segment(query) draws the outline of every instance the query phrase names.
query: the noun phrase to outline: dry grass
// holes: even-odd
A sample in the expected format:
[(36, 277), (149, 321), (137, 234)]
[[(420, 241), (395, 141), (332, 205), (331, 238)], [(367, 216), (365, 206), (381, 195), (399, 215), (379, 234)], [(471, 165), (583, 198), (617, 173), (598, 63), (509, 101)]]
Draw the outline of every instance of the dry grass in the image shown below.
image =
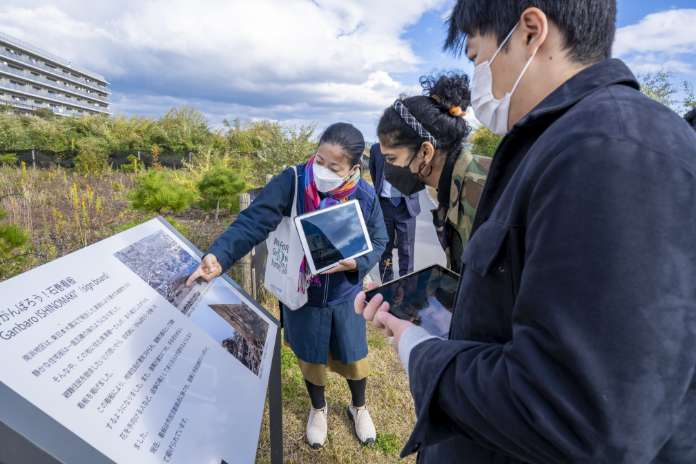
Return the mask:
[[(313, 450), (305, 443), (304, 432), (309, 406), (309, 401), (302, 376), (293, 353), (286, 345), (282, 347), (281, 362), (283, 389), (283, 410), (284, 463), (339, 463), (352, 464), (393, 463), (399, 461), (399, 454), (413, 427), (415, 420), (412, 400), (409, 393), (407, 379), (394, 350), (383, 337), (370, 327), (368, 331), (369, 356), (372, 372), (368, 382), (367, 404), (378, 431), (378, 442), (372, 447), (362, 447), (354, 436), (351, 423), (346, 414), (346, 409), (350, 402), (350, 393), (346, 383), (340, 376), (332, 373), (326, 391), (326, 395), (329, 408), (329, 432), (327, 444), (322, 450)], [(267, 416), (266, 412), (256, 463), (270, 463)], [(416, 460), (411, 457), (402, 462), (412, 463)]]
[[(0, 168), (0, 198), (9, 215), (8, 219), (29, 231), (33, 252), (32, 257), (11, 272), (19, 273), (64, 255), (149, 219), (151, 216), (128, 209), (127, 193), (134, 183), (134, 175), (114, 172), (101, 176), (84, 176), (60, 169), (44, 170)], [(393, 349), (379, 334), (369, 328), (368, 337), (372, 374), (368, 382), (367, 403), (378, 431), (378, 443), (371, 447), (362, 447), (355, 437), (345, 411), (350, 401), (350, 393), (344, 380), (335, 374), (331, 375), (327, 390), (329, 409), (329, 439), (324, 449), (316, 451), (305, 445), (304, 434), (309, 402), (302, 377), (293, 354), (286, 346), (282, 347), (282, 362), (285, 463), (392, 463), (398, 461), (399, 453), (413, 426), (415, 418), (406, 377)], [(186, 235), (201, 249), (206, 249), (216, 236), (223, 231), (232, 218), (226, 216), (216, 223), (209, 214), (193, 210), (174, 218), (187, 231)], [(267, 415), (265, 416), (257, 458), (258, 463), (270, 463)], [(239, 276), (240, 268), (232, 270), (233, 275)], [(0, 279), (12, 276), (0, 274)], [(403, 462), (415, 462), (412, 457)], [(277, 308), (274, 303), (266, 307)]]

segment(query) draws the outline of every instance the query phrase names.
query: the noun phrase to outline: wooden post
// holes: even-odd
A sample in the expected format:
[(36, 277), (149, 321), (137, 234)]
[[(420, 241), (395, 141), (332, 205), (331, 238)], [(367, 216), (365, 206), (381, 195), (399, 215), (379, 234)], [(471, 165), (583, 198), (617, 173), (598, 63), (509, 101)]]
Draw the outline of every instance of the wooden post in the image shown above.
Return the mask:
[[(252, 293), (253, 286), (252, 273), (251, 271), (252, 267), (252, 256), (250, 252), (240, 260), (242, 267), (242, 285), (247, 292)], [(240, 196), (240, 212), (247, 208), (251, 203), (251, 196), (247, 193), (242, 193)]]
[(33, 147), (31, 151), (32, 157), (32, 164), (33, 168), (36, 168), (36, 163), (35, 150)]

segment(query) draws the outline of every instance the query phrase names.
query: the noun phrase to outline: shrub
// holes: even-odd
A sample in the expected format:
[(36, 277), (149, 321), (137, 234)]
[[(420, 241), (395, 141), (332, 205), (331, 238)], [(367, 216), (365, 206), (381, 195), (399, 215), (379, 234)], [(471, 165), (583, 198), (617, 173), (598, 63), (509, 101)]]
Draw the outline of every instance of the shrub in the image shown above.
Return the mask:
[(473, 133), (471, 137), (472, 149), (472, 153), (473, 155), (493, 157), (502, 138), (503, 137), (497, 135), (485, 127), (481, 127)]
[(131, 192), (129, 196), (132, 208), (140, 211), (149, 212), (160, 214), (179, 213), (189, 208), (197, 199), (197, 193), (188, 186), (176, 181), (175, 177), (167, 171), (157, 170), (140, 175), (133, 190)]
[[(16, 225), (7, 223), (0, 223), (0, 278), (7, 276), (12, 275), (14, 266), (22, 260), (23, 255), (17, 254), (28, 244), (28, 235)], [(0, 207), (0, 221), (5, 220), (7, 213)]]
[(17, 163), (18, 159), (15, 153), (7, 153), (5, 154), (0, 155), (0, 166), (15, 166)]
[(245, 190), (246, 184), (232, 169), (222, 166), (217, 166), (204, 175), (202, 179), (198, 184), (198, 189), (201, 196), (201, 206), (205, 211), (216, 210), (216, 221), (219, 217), (220, 207), (232, 212), (237, 212), (239, 208), (239, 193)]
[(75, 162), (76, 170), (82, 174), (99, 174), (103, 173), (109, 169), (108, 160), (108, 151), (104, 140), (97, 137), (87, 137), (78, 141), (76, 145), (78, 153)]
[(122, 165), (121, 170), (125, 172), (136, 173), (140, 172), (144, 167), (143, 165), (136, 155), (130, 155), (127, 157), (128, 163)]

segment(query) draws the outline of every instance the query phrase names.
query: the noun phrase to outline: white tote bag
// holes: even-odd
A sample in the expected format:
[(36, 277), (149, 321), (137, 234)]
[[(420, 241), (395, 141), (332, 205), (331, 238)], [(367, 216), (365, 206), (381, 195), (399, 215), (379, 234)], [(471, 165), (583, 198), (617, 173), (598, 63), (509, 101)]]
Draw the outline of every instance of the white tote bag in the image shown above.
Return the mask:
[(291, 310), (297, 310), (308, 302), (307, 288), (304, 283), (304, 279), (300, 279), (300, 268), (305, 255), (294, 221), (297, 214), (298, 178), (296, 167), (292, 166), (295, 177), (295, 190), (290, 217), (284, 217), (274, 232), (270, 233), (266, 241), (268, 253), (266, 264), (264, 285), (266, 289), (276, 296), (283, 304)]

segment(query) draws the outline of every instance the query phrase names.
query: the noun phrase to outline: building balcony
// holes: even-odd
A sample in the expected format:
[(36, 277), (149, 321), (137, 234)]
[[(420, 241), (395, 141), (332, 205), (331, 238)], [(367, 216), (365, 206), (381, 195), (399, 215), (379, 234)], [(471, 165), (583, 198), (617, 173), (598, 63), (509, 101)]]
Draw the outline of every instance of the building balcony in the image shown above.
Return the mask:
[(17, 100), (4, 96), (0, 96), (0, 105), (7, 105), (19, 109), (27, 111), (35, 111), (39, 109), (47, 109), (60, 116), (84, 116), (84, 113), (80, 113), (79, 111), (63, 107), (52, 107), (49, 103), (39, 104)]
[(0, 90), (4, 90), (13, 93), (17, 93), (30, 98), (37, 98), (71, 106), (77, 108), (79, 108), (92, 113), (99, 113), (109, 115), (111, 114), (108, 109), (98, 105), (94, 106), (82, 103), (68, 97), (57, 94), (53, 94), (49, 92), (35, 89), (31, 85), (24, 86), (5, 81), (0, 81)]
[(87, 93), (41, 76), (36, 76), (30, 72), (13, 68), (0, 62), (0, 76), (3, 75), (8, 77), (12, 77), (35, 84), (43, 86), (47, 86), (59, 91), (73, 94), (73, 95), (99, 102), (109, 104), (108, 98), (94, 95), (94, 94)]
[(61, 72), (58, 68), (54, 68), (38, 61), (25, 55), (21, 55), (7, 51), (7, 49), (0, 45), (0, 56), (20, 66), (25, 66), (39, 72), (51, 75), (55, 78), (72, 82), (77, 84), (108, 95), (111, 92), (104, 86), (98, 85), (89, 81), (82, 77), (75, 77), (72, 73), (68, 74)]

